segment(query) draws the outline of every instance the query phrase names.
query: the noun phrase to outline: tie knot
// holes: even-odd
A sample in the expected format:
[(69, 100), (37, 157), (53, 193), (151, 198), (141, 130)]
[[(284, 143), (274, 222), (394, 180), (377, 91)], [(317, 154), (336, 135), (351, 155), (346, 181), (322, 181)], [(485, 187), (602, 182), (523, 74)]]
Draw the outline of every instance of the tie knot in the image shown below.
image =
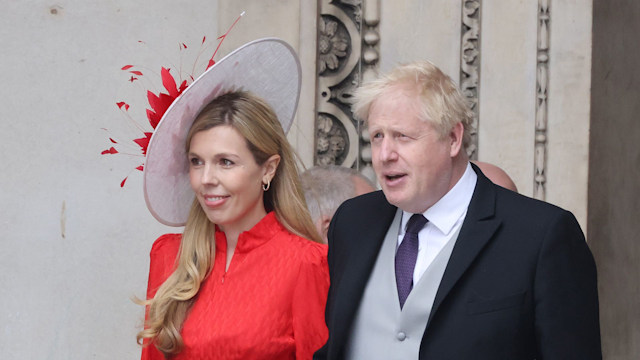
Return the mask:
[(428, 221), (422, 214), (413, 214), (407, 223), (406, 231), (407, 233), (416, 234), (425, 226)]

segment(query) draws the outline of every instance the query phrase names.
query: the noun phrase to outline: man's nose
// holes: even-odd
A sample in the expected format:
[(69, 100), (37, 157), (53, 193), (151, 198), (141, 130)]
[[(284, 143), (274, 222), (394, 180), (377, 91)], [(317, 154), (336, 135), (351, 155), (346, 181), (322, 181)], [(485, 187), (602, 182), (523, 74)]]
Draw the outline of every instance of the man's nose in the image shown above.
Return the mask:
[(380, 160), (384, 162), (392, 161), (396, 160), (398, 155), (395, 142), (390, 137), (386, 137), (381, 141), (379, 154), (380, 156)]

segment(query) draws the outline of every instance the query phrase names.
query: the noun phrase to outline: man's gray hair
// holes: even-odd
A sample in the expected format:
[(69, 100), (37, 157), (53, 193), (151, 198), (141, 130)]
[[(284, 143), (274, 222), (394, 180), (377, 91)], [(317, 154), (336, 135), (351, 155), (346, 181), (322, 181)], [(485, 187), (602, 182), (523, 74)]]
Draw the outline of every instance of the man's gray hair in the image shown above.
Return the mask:
[(327, 216), (331, 218), (339, 206), (346, 200), (356, 196), (356, 190), (354, 182), (354, 177), (359, 177), (367, 183), (374, 187), (370, 180), (355, 170), (350, 168), (334, 165), (325, 165), (323, 166), (315, 166), (305, 171), (301, 176), (301, 181), (308, 209), (315, 224), (322, 215)]

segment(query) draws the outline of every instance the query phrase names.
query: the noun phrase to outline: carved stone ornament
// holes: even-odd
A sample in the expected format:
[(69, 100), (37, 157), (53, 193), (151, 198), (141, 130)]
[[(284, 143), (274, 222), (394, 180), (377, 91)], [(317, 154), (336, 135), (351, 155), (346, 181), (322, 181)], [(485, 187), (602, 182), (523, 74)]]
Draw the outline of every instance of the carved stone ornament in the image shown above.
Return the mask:
[(328, 17), (322, 17), (319, 22), (318, 53), (318, 60), (319, 74), (322, 74), (327, 68), (331, 70), (336, 70), (339, 65), (339, 59), (344, 58), (347, 54), (347, 49), (349, 45), (349, 40), (344, 31), (338, 32), (338, 22)]
[(346, 157), (347, 151), (349, 145), (348, 140), (348, 135), (342, 123), (330, 114), (320, 113), (317, 117), (316, 150), (316, 165), (326, 165), (342, 163)]
[(361, 38), (362, 0), (344, 0), (340, 1), (320, 0), (320, 16), (318, 20), (318, 47), (317, 52), (318, 74), (317, 82), (318, 86), (316, 100), (316, 150), (314, 163), (319, 164), (334, 164), (357, 168), (359, 163), (359, 141), (360, 124), (353, 116), (351, 109), (353, 91), (361, 84)]
[(533, 197), (545, 201), (546, 193), (547, 127), (548, 119), (547, 105), (548, 99), (549, 73), (549, 28), (550, 14), (549, 10), (550, 0), (538, 0), (538, 22), (537, 45), (536, 93), (535, 139), (534, 164), (534, 182)]
[(460, 87), (463, 94), (468, 101), (473, 113), (473, 122), (470, 130), (471, 140), (467, 152), (471, 159), (477, 159), (478, 140), (477, 131), (479, 127), (479, 90), (480, 68), (480, 18), (481, 0), (462, 0), (462, 26)]

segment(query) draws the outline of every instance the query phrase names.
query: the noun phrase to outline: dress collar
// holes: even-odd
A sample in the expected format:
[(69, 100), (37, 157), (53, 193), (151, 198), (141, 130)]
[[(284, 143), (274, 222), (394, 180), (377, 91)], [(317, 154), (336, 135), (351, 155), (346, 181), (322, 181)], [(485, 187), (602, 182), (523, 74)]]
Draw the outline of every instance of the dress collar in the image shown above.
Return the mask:
[[(271, 211), (266, 215), (252, 228), (239, 234), (238, 238), (238, 242), (235, 249), (235, 253), (246, 253), (266, 243), (267, 242), (279, 233), (286, 230), (279, 222), (276, 217), (275, 212)], [(215, 238), (216, 240), (216, 247), (221, 250), (227, 248), (225, 233), (220, 230), (218, 226), (216, 226)]]

